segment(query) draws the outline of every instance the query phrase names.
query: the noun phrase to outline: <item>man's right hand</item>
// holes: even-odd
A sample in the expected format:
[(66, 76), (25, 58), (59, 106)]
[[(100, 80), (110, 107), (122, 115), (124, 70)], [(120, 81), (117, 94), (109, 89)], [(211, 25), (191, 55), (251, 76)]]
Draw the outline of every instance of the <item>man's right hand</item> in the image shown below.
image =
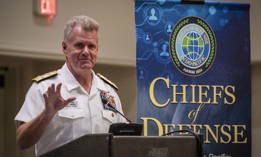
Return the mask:
[(49, 114), (54, 114), (56, 113), (63, 108), (68, 105), (68, 104), (76, 99), (75, 97), (71, 97), (65, 100), (61, 95), (60, 89), (61, 90), (62, 83), (59, 83), (55, 88), (55, 85), (53, 84), (47, 88), (49, 89), (43, 94), (44, 100), (45, 98), (45, 103), (46, 113)]
[(17, 142), (21, 149), (25, 149), (30, 147), (34, 145), (41, 137), (44, 132), (45, 129), (52, 119), (57, 112), (76, 99), (75, 97), (71, 97), (65, 100), (61, 95), (60, 91), (61, 89), (61, 83), (59, 83), (55, 88), (55, 85), (53, 84), (47, 88), (49, 89), (43, 95), (45, 102), (45, 109), (36, 117), (30, 121), (28, 122), (20, 122), (18, 123), (18, 127), (16, 132), (16, 136)]

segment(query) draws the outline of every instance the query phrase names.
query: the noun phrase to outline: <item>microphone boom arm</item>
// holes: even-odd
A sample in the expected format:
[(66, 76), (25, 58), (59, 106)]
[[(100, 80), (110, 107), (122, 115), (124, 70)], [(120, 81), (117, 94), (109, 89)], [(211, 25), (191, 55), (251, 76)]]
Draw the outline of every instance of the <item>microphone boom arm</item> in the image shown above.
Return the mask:
[(120, 112), (113, 106), (108, 102), (107, 101), (107, 105), (111, 108), (116, 112), (120, 114), (122, 116), (130, 123), (132, 123), (132, 121), (130, 120)]

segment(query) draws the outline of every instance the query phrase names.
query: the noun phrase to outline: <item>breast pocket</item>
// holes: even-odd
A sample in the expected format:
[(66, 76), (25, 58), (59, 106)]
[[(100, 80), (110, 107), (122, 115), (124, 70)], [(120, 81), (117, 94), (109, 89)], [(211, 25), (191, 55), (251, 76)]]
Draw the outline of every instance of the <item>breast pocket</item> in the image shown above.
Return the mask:
[(83, 123), (84, 125), (86, 115), (84, 109), (73, 107), (66, 107), (59, 111), (58, 112), (56, 116), (54, 117), (53, 122), (53, 129), (56, 130), (56, 141), (63, 141), (63, 142), (72, 140), (73, 139), (78, 135), (82, 135), (85, 130), (84, 129), (79, 127), (80, 126), (84, 126)]
[(107, 120), (112, 123), (118, 122), (117, 121), (117, 114), (109, 110), (103, 110), (103, 118)]
[(71, 109), (73, 108), (66, 108), (64, 109), (63, 109), (59, 111), (58, 112), (59, 117), (70, 119), (74, 119), (83, 118), (85, 117), (85, 114), (84, 109), (76, 108)]

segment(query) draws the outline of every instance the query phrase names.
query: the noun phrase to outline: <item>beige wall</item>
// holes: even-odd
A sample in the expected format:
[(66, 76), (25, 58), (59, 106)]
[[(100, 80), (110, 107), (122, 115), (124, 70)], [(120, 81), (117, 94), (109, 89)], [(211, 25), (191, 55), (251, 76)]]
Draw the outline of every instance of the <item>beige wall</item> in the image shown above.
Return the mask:
[[(100, 57), (98, 62), (105, 64), (124, 65), (135, 66), (135, 53), (136, 49), (135, 44), (134, 9), (134, 0), (77, 0), (77, 3), (74, 3), (70, 0), (57, 0), (57, 13), (52, 22), (48, 22), (45, 17), (34, 16), (33, 11), (33, 0), (0, 0), (0, 17), (1, 21), (0, 30), (0, 54), (5, 55), (24, 56), (38, 58), (58, 59), (62, 60), (61, 48), (62, 30), (64, 23), (73, 15), (85, 14), (93, 17), (99, 21), (101, 25), (100, 34)], [(261, 62), (261, 48), (260, 41), (261, 31), (255, 31), (261, 29), (261, 23), (259, 15), (261, 14), (261, 0), (221, 0), (224, 1), (229, 1), (249, 3), (251, 4), (250, 16), (251, 24), (251, 58), (252, 62)]]
[[(135, 41), (134, 18), (134, 4), (133, 0), (77, 0), (76, 5), (70, 0), (57, 0), (57, 14), (52, 23), (48, 23), (45, 18), (32, 15), (32, 0), (0, 0), (0, 17), (1, 21), (0, 28), (0, 66), (8, 66), (9, 70), (5, 74), (7, 80), (5, 89), (0, 91), (0, 99), (3, 95), (5, 99), (0, 101), (4, 106), (0, 106), (0, 123), (4, 120), (5, 123), (0, 125), (0, 139), (5, 139), (0, 144), (0, 156), (25, 157), (35, 156), (33, 150), (21, 151), (17, 148), (15, 141), (15, 129), (13, 123), (13, 119), (23, 101), (24, 96), (31, 83), (30, 79), (35, 76), (60, 67), (63, 63), (63, 56), (61, 52), (62, 29), (65, 22), (71, 16), (81, 14), (87, 14), (97, 19), (101, 23), (100, 42), (100, 58), (94, 70), (103, 74), (116, 83), (120, 88), (119, 92), (122, 102), (125, 114), (131, 119), (136, 121), (136, 81), (135, 58), (136, 50)], [(261, 1), (257, 0), (232, 0), (239, 2), (247, 2), (251, 4), (251, 36), (252, 86), (252, 115), (253, 157), (259, 157), (261, 153), (260, 147), (261, 145), (261, 96), (261, 43), (259, 27), (261, 29), (261, 22), (259, 16), (261, 13)]]
[(261, 68), (261, 63), (257, 63), (259, 64), (252, 64), (252, 68), (251, 69), (252, 73), (251, 78), (252, 76), (252, 153), (253, 153), (252, 157), (259, 157), (261, 153), (260, 147), (261, 145), (261, 113), (260, 115), (261, 109)]
[(48, 22), (47, 18), (33, 15), (33, 0), (0, 0), (0, 17), (1, 21), (0, 30), (0, 54), (6, 55), (23, 56), (28, 56), (38, 58), (58, 59), (62, 60), (63, 56), (61, 53), (61, 41), (63, 37), (63, 28), (66, 21), (72, 16), (84, 14), (95, 18), (100, 24), (100, 57), (98, 62), (107, 64), (126, 65), (135, 66), (135, 43), (134, 20), (134, 14), (133, 9), (135, 3), (131, 0), (100, 0), (96, 1), (92, 0), (77, 0), (77, 4), (70, 0), (57, 0), (57, 13), (52, 22)]

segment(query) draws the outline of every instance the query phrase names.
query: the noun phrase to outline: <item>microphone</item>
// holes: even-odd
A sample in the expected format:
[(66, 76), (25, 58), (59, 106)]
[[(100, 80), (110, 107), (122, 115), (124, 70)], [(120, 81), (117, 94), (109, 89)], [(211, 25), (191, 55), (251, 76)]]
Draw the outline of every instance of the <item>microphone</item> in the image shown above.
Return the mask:
[(100, 97), (102, 98), (102, 102), (112, 110), (117, 113), (118, 113), (128, 121), (125, 123), (115, 123), (111, 124), (109, 129), (109, 133), (111, 133), (115, 136), (120, 135), (135, 135), (140, 136), (142, 133), (143, 128), (143, 124), (134, 123), (129, 119), (125, 116), (112, 105), (110, 103), (105, 97)]
[(123, 117), (130, 123), (132, 123), (132, 121), (130, 120), (120, 112), (112, 105), (106, 100), (107, 101), (106, 105), (107, 105), (114, 111), (118, 113)]

